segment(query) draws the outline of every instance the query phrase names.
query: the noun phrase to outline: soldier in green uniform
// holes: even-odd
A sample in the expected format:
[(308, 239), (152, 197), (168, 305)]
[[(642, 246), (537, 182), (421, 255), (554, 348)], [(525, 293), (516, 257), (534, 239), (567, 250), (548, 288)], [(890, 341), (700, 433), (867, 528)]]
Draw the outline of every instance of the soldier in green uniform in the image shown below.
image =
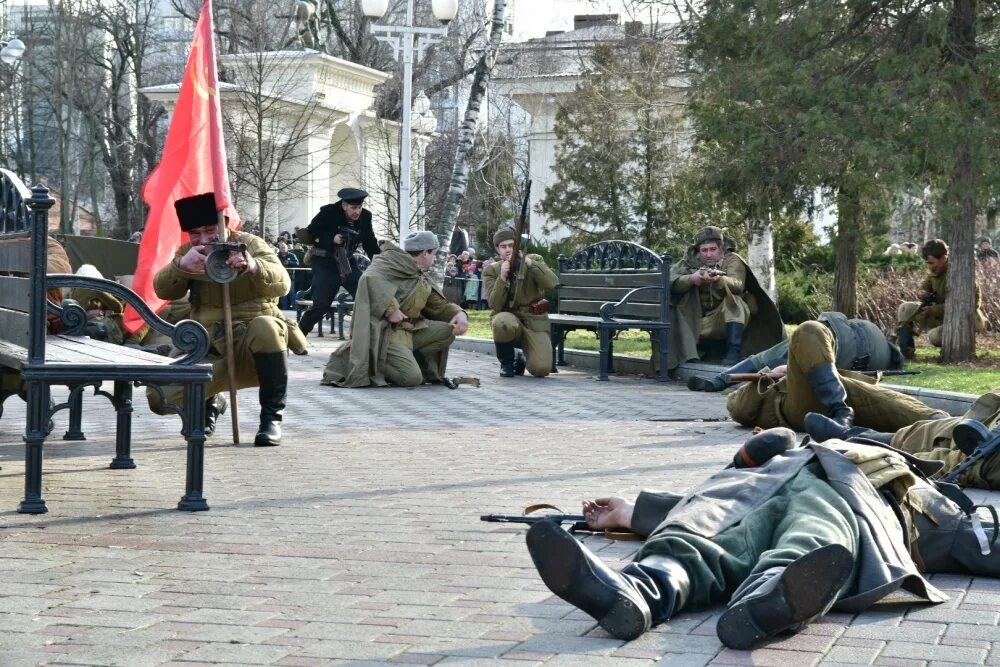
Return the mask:
[(797, 328), (790, 340), (787, 367), (772, 369), (785, 375), (776, 381), (763, 377), (758, 381), (747, 383), (727, 397), (727, 408), (732, 418), (743, 425), (767, 427), (786, 426), (801, 432), (806, 414), (811, 412), (826, 415), (845, 427), (852, 427), (854, 423), (880, 431), (893, 431), (920, 420), (947, 416), (914, 398), (877, 385), (875, 379), (849, 370), (837, 370), (834, 337), (829, 328), (817, 321), (808, 321)]
[[(290, 279), (270, 245), (259, 237), (243, 232), (231, 232), (229, 241), (246, 244), (246, 252), (232, 252), (227, 263), (242, 273), (228, 284), (231, 304), (237, 388), (259, 386), (260, 424), (254, 440), (255, 446), (275, 446), (281, 443), (281, 424), (286, 401), (287, 375), (286, 355), (289, 349), (298, 354), (306, 353), (306, 341), (294, 322), (285, 318), (278, 308), (278, 299), (289, 291)], [(189, 294), (192, 317), (208, 330), (217, 359), (213, 363), (213, 378), (207, 389), (208, 396), (206, 434), (214, 430), (216, 418), (225, 410), (226, 403), (221, 393), (230, 389), (223, 321), (223, 286), (210, 280), (205, 272), (205, 261), (212, 248), (203, 244), (218, 240), (217, 215), (213, 192), (176, 200), (175, 205), (181, 228), (189, 235), (189, 242), (181, 246), (170, 263), (158, 272), (154, 279), (154, 290), (161, 299), (174, 300)], [(158, 393), (151, 389), (147, 394), (151, 409), (159, 414), (166, 412)], [(170, 387), (164, 392), (167, 402), (178, 404), (182, 389)]]
[[(926, 330), (930, 344), (939, 348), (942, 343), (943, 322), (947, 295), (947, 279), (949, 256), (947, 243), (939, 238), (925, 243), (920, 251), (929, 271), (918, 292), (919, 302), (903, 302), (899, 307), (897, 315), (897, 342), (906, 358), (913, 359), (915, 351), (915, 336)], [(981, 292), (978, 283), (974, 285), (976, 310), (974, 327), (977, 333), (985, 330), (986, 320), (981, 307)]]
[(592, 529), (630, 529), (647, 539), (628, 566), (616, 573), (554, 521), (535, 523), (527, 533), (527, 548), (543, 581), (553, 593), (595, 618), (609, 634), (628, 641), (683, 611), (721, 603), (727, 605), (716, 626), (719, 639), (729, 648), (746, 650), (785, 630), (796, 631), (832, 609), (856, 614), (893, 592), (904, 589), (928, 602), (941, 603), (949, 598), (919, 573), (1000, 574), (1000, 549), (980, 551), (976, 524), (924, 478), (941, 466), (879, 445), (837, 440), (795, 448), (795, 435), (786, 429), (774, 429), (753, 437), (787, 440), (774, 456), (755, 467), (723, 469), (683, 495), (644, 490), (634, 504), (620, 498), (602, 498), (584, 503), (584, 516)]
[(515, 232), (512, 228), (502, 228), (495, 233), (493, 240), (499, 259), (483, 271), (485, 291), (492, 313), (491, 325), (502, 378), (523, 375), (526, 367), (532, 376), (543, 377), (550, 373), (552, 366), (552, 345), (547, 311), (537, 312), (536, 306), (544, 297), (544, 292), (558, 285), (558, 279), (539, 254), (523, 255), (515, 281), (513, 297), (511, 296), (509, 279)]
[[(683, 261), (674, 267), (671, 283), (671, 290), (675, 319), (671, 328), (670, 367), (675, 368), (679, 363), (700, 359), (699, 345), (705, 346), (708, 341), (724, 341), (726, 350), (723, 362), (727, 366), (735, 364), (747, 354), (759, 352), (783, 340), (786, 336), (777, 308), (766, 292), (761, 289), (755, 276), (741, 257), (724, 244), (725, 230), (709, 225), (698, 232)], [(658, 349), (654, 349), (653, 359), (658, 359)]]
[(445, 375), (449, 348), (456, 336), (464, 334), (468, 327), (467, 314), (457, 305), (449, 302), (425, 275), (433, 264), (438, 243), (437, 237), (429, 231), (413, 232), (402, 241), (402, 249), (387, 241), (381, 243), (381, 252), (375, 255), (371, 265), (361, 276), (355, 301), (350, 340), (331, 354), (323, 375), (322, 384), (346, 387), (383, 386), (388, 384), (411, 387), (428, 382), (454, 386)]
[[(834, 311), (822, 312), (816, 320), (830, 329), (835, 341), (835, 364), (837, 368), (858, 371), (898, 370), (903, 368), (904, 362), (901, 352), (873, 322), (861, 319), (848, 319), (844, 314)], [(729, 374), (755, 373), (764, 368), (775, 368), (787, 364), (790, 341), (786, 339), (764, 351), (749, 357), (711, 378), (691, 376), (686, 384), (691, 391), (722, 392), (730, 383), (728, 379)]]
[[(967, 457), (952, 440), (952, 432), (955, 426), (965, 419), (974, 419), (993, 429), (1000, 421), (1000, 389), (982, 394), (963, 416), (921, 420), (892, 431), (881, 432), (877, 430), (857, 427), (846, 429), (817, 414), (806, 415), (805, 430), (820, 443), (832, 438), (861, 437), (891, 445), (895, 448), (918, 456), (922, 459), (944, 462), (942, 473), (946, 473), (963, 461)], [(993, 490), (1000, 489), (1000, 453), (995, 453), (970, 467), (959, 479), (961, 485)], [(884, 409), (894, 409), (894, 404), (888, 402)]]

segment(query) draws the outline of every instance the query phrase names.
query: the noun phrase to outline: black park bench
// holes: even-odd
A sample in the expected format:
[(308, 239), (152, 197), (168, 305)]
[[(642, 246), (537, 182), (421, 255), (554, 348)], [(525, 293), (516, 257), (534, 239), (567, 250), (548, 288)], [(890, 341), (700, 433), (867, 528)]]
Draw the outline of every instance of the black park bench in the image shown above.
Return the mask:
[(645, 330), (656, 336), (659, 342), (660, 365), (657, 380), (667, 381), (667, 357), (670, 322), (670, 270), (672, 259), (669, 254), (661, 256), (647, 248), (631, 242), (614, 240), (600, 242), (581, 249), (569, 257), (562, 255), (558, 258), (559, 282), (556, 293), (555, 311), (549, 314), (554, 362), (559, 365), (565, 365), (564, 352), (565, 337), (568, 332), (581, 329), (594, 331), (600, 342), (600, 367), (599, 380), (607, 381), (609, 372), (613, 372), (613, 342), (619, 331), (630, 329)]
[[(0, 366), (5, 373), (19, 373), (27, 409), (25, 432), (25, 493), (17, 511), (35, 514), (48, 511), (41, 492), (43, 449), (53, 415), (62, 409), (79, 408), (81, 393), (88, 387), (111, 401), (116, 413), (116, 454), (109, 467), (116, 469), (136, 468), (131, 456), (133, 385), (146, 385), (162, 393), (161, 384), (184, 384), (184, 405), (170, 405), (182, 418), (182, 434), (187, 442), (186, 488), (177, 509), (192, 511), (209, 509), (203, 491), (205, 393), (213, 368), (201, 361), (209, 350), (209, 336), (202, 325), (189, 319), (173, 325), (157, 317), (135, 293), (116, 282), (67, 274), (47, 274), (48, 213), (54, 202), (41, 184), (29, 191), (13, 173), (0, 169)], [(83, 335), (88, 316), (81, 306), (53, 304), (46, 299), (49, 288), (87, 288), (110, 293), (134, 307), (152, 329), (169, 336), (184, 356), (174, 359), (123, 346), (94, 340)], [(68, 386), (68, 401), (55, 406), (51, 400), (51, 386)], [(49, 333), (49, 314), (61, 322), (62, 334)], [(103, 382), (113, 383), (113, 392), (99, 391)], [(0, 395), (0, 407), (7, 396)]]

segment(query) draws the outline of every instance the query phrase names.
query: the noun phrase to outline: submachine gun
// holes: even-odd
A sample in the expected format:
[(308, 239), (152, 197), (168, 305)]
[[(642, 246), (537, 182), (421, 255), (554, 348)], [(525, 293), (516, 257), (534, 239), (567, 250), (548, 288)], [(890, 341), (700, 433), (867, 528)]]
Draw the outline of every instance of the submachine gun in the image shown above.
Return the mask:
[(221, 284), (226, 284), (233, 281), (242, 272), (228, 265), (229, 256), (231, 252), (246, 252), (247, 246), (243, 243), (217, 241), (203, 244), (214, 248), (207, 257), (205, 263), (205, 272), (212, 281)]

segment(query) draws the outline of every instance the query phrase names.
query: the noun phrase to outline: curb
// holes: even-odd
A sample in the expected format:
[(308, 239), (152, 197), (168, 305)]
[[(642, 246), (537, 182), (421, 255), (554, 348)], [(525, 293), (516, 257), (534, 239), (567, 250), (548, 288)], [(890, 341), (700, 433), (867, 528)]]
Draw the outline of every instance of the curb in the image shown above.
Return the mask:
[[(880, 383), (885, 387), (917, 398), (930, 407), (945, 411), (954, 416), (960, 416), (970, 409), (977, 396), (963, 393), (917, 387), (895, 385), (887, 383)], [(615, 375), (652, 375), (648, 359), (618, 355), (614, 355)], [(725, 370), (726, 367), (710, 364), (688, 362), (679, 366), (675, 372), (675, 376), (678, 381), (685, 381), (691, 376), (711, 377)], [(565, 357), (568, 365), (582, 369), (599, 371), (599, 352), (566, 348)], [(458, 349), (489, 355), (494, 355), (493, 341), (489, 339), (458, 337), (453, 345)]]

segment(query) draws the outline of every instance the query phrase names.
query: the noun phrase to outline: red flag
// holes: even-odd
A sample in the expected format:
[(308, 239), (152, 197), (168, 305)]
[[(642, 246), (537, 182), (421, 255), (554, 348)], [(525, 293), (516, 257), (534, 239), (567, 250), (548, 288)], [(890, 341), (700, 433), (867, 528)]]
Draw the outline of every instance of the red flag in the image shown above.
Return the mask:
[[(143, 185), (142, 194), (149, 211), (139, 250), (138, 262), (132, 288), (157, 313), (167, 304), (154, 293), (153, 279), (157, 272), (169, 263), (176, 251), (186, 240), (187, 235), (181, 231), (174, 206), (175, 199), (214, 191), (217, 211), (227, 211), (230, 229), (239, 229), (240, 221), (231, 203), (222, 127), (211, 0), (204, 0), (195, 30), (187, 64), (167, 134), (161, 160)], [(124, 313), (125, 328), (132, 334), (144, 327), (142, 317), (129, 306)]]

